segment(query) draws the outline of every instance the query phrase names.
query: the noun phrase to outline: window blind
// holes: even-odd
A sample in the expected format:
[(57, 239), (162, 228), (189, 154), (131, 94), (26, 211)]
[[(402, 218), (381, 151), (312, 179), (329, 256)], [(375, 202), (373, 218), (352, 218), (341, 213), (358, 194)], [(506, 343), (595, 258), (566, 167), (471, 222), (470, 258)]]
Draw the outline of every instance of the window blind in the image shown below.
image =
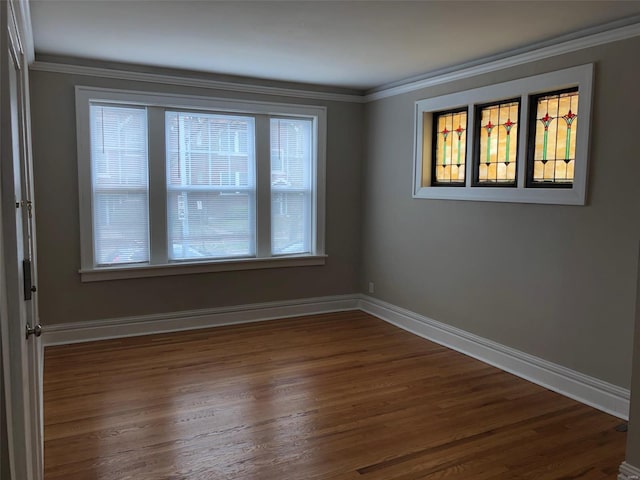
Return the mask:
[(246, 257), (255, 255), (255, 133), (254, 117), (169, 111), (165, 113), (167, 160), (168, 253), (170, 260), (192, 260), (223, 257)]
[(271, 166), (271, 241), (272, 255), (307, 253), (311, 251), (312, 225), (312, 181), (311, 177), (312, 161), (312, 121), (305, 119), (274, 118), (270, 120)]
[(90, 104), (90, 125), (93, 217), (94, 261), (95, 265), (125, 264), (145, 262), (149, 261), (148, 178), (147, 117), (145, 108)]

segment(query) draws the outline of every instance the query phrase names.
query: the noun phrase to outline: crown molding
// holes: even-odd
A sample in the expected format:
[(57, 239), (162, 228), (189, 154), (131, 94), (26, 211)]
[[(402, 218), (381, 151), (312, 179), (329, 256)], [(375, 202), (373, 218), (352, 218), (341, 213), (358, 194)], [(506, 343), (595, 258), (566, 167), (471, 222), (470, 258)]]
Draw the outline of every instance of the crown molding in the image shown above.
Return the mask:
[(127, 80), (191, 87), (203, 88), (266, 95), (290, 97), (331, 101), (357, 103), (364, 103), (364, 96), (288, 88), (266, 86), (213, 80), (209, 79), (188, 77), (173, 75), (131, 71), (124, 70), (39, 61), (35, 60), (30, 66), (31, 70), (47, 72)]
[(635, 37), (640, 35), (640, 21), (632, 24), (588, 35), (578, 38), (540, 47), (523, 53), (510, 55), (504, 58), (486, 61), (482, 63), (469, 66), (462, 65), (454, 70), (441, 73), (435, 73), (428, 77), (395, 86), (383, 87), (365, 95), (365, 102), (370, 102), (415, 91), (425, 88), (500, 70), (580, 50)]
[[(426, 77), (400, 84), (395, 83), (379, 87), (367, 94), (347, 94), (249, 84), (174, 75), (131, 71), (119, 69), (93, 67), (62, 63), (39, 61), (31, 62), (30, 70), (89, 76), (212, 89), (247, 93), (353, 103), (366, 103), (415, 91), (437, 85), (468, 78), (580, 50), (640, 36), (640, 18), (633, 23), (621, 26), (619, 22), (614, 22), (613, 27), (603, 31), (590, 29), (583, 36), (550, 44), (546, 42), (531, 46), (523, 53), (521, 48), (502, 58), (490, 57), (484, 61), (467, 63), (445, 71), (434, 72)], [(33, 39), (26, 0), (18, 0), (22, 9), (26, 8), (26, 25), (29, 29), (25, 35), (28, 48), (33, 49)]]

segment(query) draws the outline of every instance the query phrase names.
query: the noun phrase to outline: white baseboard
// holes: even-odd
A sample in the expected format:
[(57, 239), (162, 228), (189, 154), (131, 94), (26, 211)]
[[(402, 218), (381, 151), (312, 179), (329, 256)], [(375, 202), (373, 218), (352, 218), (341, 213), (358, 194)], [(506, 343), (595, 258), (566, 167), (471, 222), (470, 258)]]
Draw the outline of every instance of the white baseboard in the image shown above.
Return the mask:
[(631, 465), (624, 461), (620, 466), (619, 471), (618, 480), (640, 480), (640, 468)]
[(43, 345), (48, 346), (144, 335), (167, 332), (205, 328), (315, 314), (358, 309), (359, 295), (343, 295), (263, 303), (161, 314), (157, 314), (51, 325), (43, 326)]
[(620, 418), (628, 419), (630, 391), (617, 386), (492, 341), (374, 298), (362, 294), (359, 306), (364, 311), (412, 333), (475, 358), (539, 385)]
[(360, 309), (405, 330), (460, 352), (603, 411), (624, 419), (628, 418), (630, 393), (622, 388), (492, 341), (374, 298), (363, 295), (347, 295), (301, 299), (198, 310), (53, 325), (43, 327), (43, 344), (47, 346), (135, 336), (253, 322), (307, 315)]

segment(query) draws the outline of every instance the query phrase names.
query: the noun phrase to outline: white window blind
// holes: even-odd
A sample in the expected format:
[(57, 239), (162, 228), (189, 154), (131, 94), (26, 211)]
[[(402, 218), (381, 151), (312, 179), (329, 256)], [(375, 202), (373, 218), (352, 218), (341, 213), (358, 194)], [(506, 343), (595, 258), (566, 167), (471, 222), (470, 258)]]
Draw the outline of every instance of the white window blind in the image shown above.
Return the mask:
[(313, 121), (306, 119), (272, 118), (270, 122), (271, 158), (271, 246), (274, 255), (307, 253), (311, 251), (312, 225), (312, 182), (311, 173), (313, 160), (312, 151), (312, 135)]
[(93, 223), (94, 261), (95, 265), (126, 264), (148, 262), (149, 256), (147, 119), (146, 108), (90, 104), (90, 125)]
[(168, 246), (168, 256), (170, 260), (194, 260), (210, 258), (248, 257), (255, 255), (255, 160), (254, 117), (169, 111), (165, 113), (166, 132)]

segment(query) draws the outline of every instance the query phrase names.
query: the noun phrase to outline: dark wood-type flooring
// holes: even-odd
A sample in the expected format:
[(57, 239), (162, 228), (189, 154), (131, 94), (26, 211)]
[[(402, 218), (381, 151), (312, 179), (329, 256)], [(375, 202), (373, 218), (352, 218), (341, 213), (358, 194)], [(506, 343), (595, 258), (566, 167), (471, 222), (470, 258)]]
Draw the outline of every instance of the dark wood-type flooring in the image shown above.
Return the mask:
[(614, 430), (622, 421), (458, 353), (418, 337), (361, 312), (347, 312), (258, 323), (46, 348), (45, 356), (44, 393), (46, 480), (226, 480), (230, 479), (265, 480), (404, 480), (427, 479), (474, 480), (507, 479), (613, 479), (624, 456), (626, 434)]

